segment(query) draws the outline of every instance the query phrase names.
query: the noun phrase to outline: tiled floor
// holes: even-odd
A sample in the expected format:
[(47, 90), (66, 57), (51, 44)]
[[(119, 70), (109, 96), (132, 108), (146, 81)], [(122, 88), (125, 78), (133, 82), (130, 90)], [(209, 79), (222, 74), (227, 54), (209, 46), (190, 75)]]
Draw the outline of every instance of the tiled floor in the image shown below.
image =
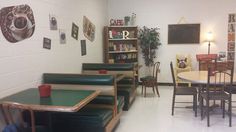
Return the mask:
[[(129, 111), (123, 113), (120, 124), (117, 128), (115, 132), (224, 132), (236, 132), (236, 108), (233, 110), (232, 127), (228, 127), (228, 115), (223, 119), (220, 111), (218, 110), (213, 111), (210, 117), (211, 125), (210, 127), (207, 127), (206, 118), (203, 120), (201, 120), (198, 111), (198, 117), (194, 117), (194, 112), (190, 109), (185, 108), (183, 109), (175, 109), (175, 115), (171, 117), (171, 107), (172, 91), (172, 87), (163, 86), (159, 88), (161, 97), (153, 96), (152, 90), (150, 88), (148, 92), (148, 97), (144, 98), (140, 93), (140, 87), (138, 90), (138, 94), (135, 101)], [(188, 97), (177, 97), (177, 100), (185, 100), (189, 101), (192, 99)]]

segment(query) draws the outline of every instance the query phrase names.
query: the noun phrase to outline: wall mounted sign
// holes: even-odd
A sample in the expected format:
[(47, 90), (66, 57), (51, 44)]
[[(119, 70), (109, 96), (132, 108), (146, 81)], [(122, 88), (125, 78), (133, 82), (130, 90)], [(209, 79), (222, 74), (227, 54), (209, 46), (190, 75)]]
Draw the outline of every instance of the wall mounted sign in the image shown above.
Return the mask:
[(86, 55), (86, 40), (81, 40), (81, 54), (82, 56)]
[(43, 48), (48, 49), (50, 50), (51, 48), (51, 39), (44, 37), (43, 40)]
[(83, 18), (83, 31), (84, 35), (88, 40), (93, 41), (94, 41), (95, 37), (95, 26), (85, 15)]
[(60, 44), (66, 44), (66, 33), (64, 29), (60, 29), (59, 32)]
[(57, 20), (55, 15), (50, 14), (49, 17), (50, 26), (50, 30), (57, 30)]
[(71, 35), (74, 39), (78, 40), (78, 36), (79, 28), (75, 23), (72, 23), (72, 28)]
[(0, 14), (1, 12), (0, 17), (1, 28), (3, 35), (6, 39), (8, 41), (12, 43), (15, 43), (31, 37), (33, 35), (35, 28), (35, 22), (33, 12), (31, 8), (27, 5), (16, 5), (18, 6), (14, 6), (6, 7), (2, 8)]
[(122, 19), (110, 19), (110, 26), (124, 26), (124, 20)]
[(228, 19), (228, 39), (227, 54), (227, 60), (230, 61), (234, 61), (235, 57), (235, 30), (236, 18), (236, 14), (229, 14)]
[(200, 42), (200, 24), (175, 24), (171, 25), (168, 25), (168, 44), (199, 44)]

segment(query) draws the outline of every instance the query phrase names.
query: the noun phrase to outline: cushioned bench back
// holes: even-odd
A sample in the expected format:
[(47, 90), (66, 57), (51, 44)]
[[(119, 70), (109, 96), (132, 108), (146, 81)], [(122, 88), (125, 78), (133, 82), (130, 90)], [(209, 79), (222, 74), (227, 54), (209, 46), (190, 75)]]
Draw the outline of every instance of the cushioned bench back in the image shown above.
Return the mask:
[(118, 64), (113, 64), (97, 63), (83, 63), (82, 66), (82, 72), (85, 74), (99, 74), (99, 71), (102, 70), (106, 70), (108, 75), (109, 74), (114, 75), (118, 73), (121, 74), (125, 74), (125, 76), (129, 77), (133, 77), (135, 75), (134, 66), (136, 66), (132, 63)]
[(133, 63), (117, 64), (113, 64), (97, 63), (83, 63), (82, 65), (82, 69), (85, 70), (102, 70), (100, 69), (111, 71), (129, 71), (134, 69), (134, 65)]
[(99, 95), (110, 95), (114, 96), (116, 88), (114, 82), (114, 77), (111, 75), (93, 75), (75, 74), (57, 73), (44, 73), (43, 76), (43, 83), (50, 84), (51, 84), (52, 88), (55, 89), (61, 89), (80, 90), (101, 90), (101, 94)]

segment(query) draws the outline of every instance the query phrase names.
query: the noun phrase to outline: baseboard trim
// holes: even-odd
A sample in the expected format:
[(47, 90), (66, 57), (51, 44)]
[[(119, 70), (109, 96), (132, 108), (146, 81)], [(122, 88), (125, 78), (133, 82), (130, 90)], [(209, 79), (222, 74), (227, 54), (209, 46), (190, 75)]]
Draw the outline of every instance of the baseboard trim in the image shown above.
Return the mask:
[[(165, 82), (158, 82), (158, 85), (161, 86), (173, 86), (173, 83)], [(178, 83), (178, 86), (188, 86), (188, 83)], [(195, 83), (191, 83), (191, 86), (198, 86), (201, 84)], [(142, 85), (141, 81), (140, 83), (139, 81), (139, 85)]]
[[(173, 86), (173, 83), (160, 82), (158, 82), (158, 85), (163, 86)], [(139, 85), (142, 85), (142, 82), (139, 82)]]

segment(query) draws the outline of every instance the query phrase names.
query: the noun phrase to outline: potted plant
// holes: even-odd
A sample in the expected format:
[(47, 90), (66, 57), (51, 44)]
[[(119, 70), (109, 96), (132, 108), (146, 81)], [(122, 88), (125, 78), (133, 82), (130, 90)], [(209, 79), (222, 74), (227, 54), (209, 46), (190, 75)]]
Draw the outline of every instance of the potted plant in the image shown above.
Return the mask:
[(139, 42), (141, 50), (145, 63), (146, 66), (148, 67), (152, 66), (154, 62), (154, 58), (156, 57), (156, 51), (161, 44), (160, 41), (159, 37), (160, 38), (158, 30), (160, 28), (149, 28), (145, 26), (143, 28), (139, 29)]

